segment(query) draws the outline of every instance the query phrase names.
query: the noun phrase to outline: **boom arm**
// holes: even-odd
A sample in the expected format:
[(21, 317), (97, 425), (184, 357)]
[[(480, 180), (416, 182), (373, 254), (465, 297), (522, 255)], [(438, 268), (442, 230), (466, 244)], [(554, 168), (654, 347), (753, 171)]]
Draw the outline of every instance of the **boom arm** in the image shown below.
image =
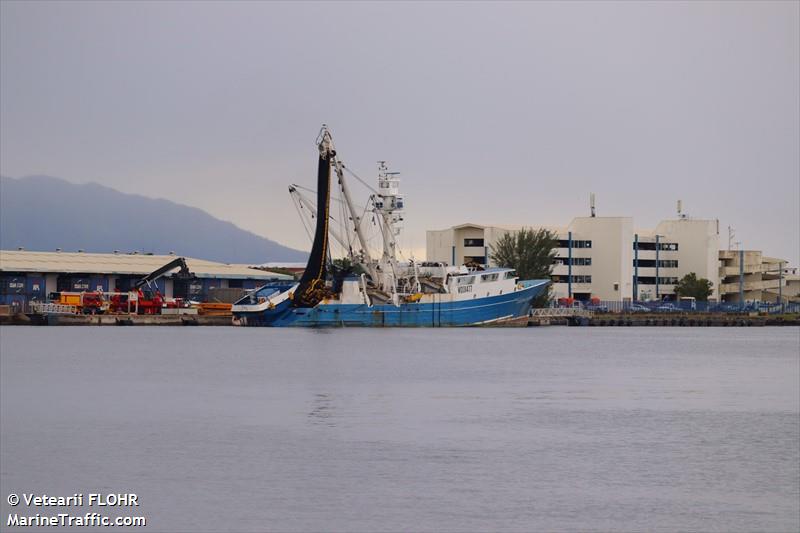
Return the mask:
[(179, 257), (152, 272), (138, 281), (134, 284), (134, 289), (138, 289), (155, 281), (176, 268), (180, 268), (179, 276), (184, 277), (191, 277), (191, 273), (189, 270), (185, 260), (183, 257)]

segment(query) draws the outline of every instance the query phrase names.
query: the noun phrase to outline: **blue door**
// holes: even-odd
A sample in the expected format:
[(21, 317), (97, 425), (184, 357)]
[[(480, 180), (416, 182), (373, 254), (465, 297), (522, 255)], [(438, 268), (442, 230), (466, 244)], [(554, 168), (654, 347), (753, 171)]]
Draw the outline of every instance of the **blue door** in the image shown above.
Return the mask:
[(108, 279), (105, 277), (91, 277), (89, 284), (89, 291), (95, 291), (108, 292)]
[(26, 281), (27, 289), (27, 295), (30, 301), (46, 301), (45, 286), (45, 278), (41, 276), (29, 276)]

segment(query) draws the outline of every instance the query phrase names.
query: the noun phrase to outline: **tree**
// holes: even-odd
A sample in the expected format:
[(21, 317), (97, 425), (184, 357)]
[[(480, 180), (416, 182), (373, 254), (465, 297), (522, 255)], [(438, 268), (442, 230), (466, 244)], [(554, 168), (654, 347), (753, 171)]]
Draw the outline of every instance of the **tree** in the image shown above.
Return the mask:
[(353, 263), (348, 257), (339, 258), (333, 259), (333, 265), (334, 269), (340, 272), (347, 272), (356, 275), (366, 272), (362, 265), (359, 263)]
[[(550, 279), (553, 266), (553, 261), (556, 256), (558, 242), (555, 234), (545, 229), (523, 228), (515, 233), (505, 233), (491, 248), (491, 258), (497, 265), (515, 269), (521, 279)], [(539, 297), (533, 304), (537, 307), (547, 305), (550, 290), (548, 285), (548, 290)]]
[(675, 292), (678, 297), (694, 297), (698, 301), (707, 301), (712, 291), (713, 283), (707, 279), (703, 278), (698, 279), (696, 274), (693, 272), (684, 276), (675, 287)]

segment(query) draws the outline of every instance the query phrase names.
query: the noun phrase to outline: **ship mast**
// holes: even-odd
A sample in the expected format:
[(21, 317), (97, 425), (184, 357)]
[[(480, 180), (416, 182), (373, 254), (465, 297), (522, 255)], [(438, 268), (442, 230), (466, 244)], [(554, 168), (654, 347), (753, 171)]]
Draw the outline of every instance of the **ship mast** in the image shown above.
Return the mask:
[[(399, 173), (389, 171), (385, 161), (379, 161), (378, 176), (378, 190), (371, 196), (372, 214), (377, 215), (383, 246), (381, 258), (377, 261), (372, 259), (361, 224), (362, 218), (353, 202), (348, 183), (344, 176), (345, 165), (338, 158), (328, 126), (324, 124), (317, 139), (320, 156), (316, 210), (317, 214), (316, 233), (308, 266), (300, 285), (299, 293), (305, 296), (304, 300), (309, 301), (320, 298), (322, 293), (310, 294), (321, 287), (320, 283), (324, 278), (324, 260), (321, 256), (327, 253), (328, 241), (321, 233), (330, 234), (348, 250), (351, 261), (360, 263), (376, 286), (392, 296), (397, 304), (398, 268), (396, 254), (397, 243), (396, 239), (400, 232), (400, 224), (403, 220), (404, 198), (399, 192)], [(359, 258), (352, 249), (327, 223), (330, 218), (328, 183), (330, 167), (336, 172), (347, 214), (361, 249)], [(313, 211), (312, 204), (293, 187), (289, 190), (299, 203)], [(348, 222), (343, 220), (348, 244), (350, 242)]]
[(404, 206), (403, 196), (399, 194), (399, 172), (389, 172), (386, 161), (379, 161), (378, 178), (379, 192), (374, 200), (375, 212), (380, 216), (383, 241), (383, 262), (396, 263), (396, 238), (400, 232), (399, 224), (403, 221), (402, 213)]
[(329, 131), (324, 124), (317, 139), (317, 146), (319, 153), (317, 179), (317, 216), (314, 240), (307, 264), (293, 297), (293, 306), (298, 307), (313, 307), (325, 297), (325, 280), (327, 271), (326, 264), (329, 249), (328, 236), (328, 226), (330, 206), (330, 174), (331, 162), (336, 154)]

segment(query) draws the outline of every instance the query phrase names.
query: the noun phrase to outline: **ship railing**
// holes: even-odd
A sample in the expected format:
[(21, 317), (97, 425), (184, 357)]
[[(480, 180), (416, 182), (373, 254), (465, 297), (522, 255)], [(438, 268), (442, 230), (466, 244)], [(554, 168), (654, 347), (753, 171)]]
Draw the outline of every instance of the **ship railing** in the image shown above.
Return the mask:
[(34, 314), (48, 315), (49, 314), (56, 314), (60, 315), (77, 314), (78, 310), (77, 306), (73, 305), (51, 303), (39, 302), (30, 302), (29, 305), (30, 311)]
[(534, 317), (546, 318), (569, 317), (575, 316), (586, 317), (593, 317), (594, 311), (582, 308), (574, 307), (550, 307), (546, 308), (533, 308), (530, 315)]

